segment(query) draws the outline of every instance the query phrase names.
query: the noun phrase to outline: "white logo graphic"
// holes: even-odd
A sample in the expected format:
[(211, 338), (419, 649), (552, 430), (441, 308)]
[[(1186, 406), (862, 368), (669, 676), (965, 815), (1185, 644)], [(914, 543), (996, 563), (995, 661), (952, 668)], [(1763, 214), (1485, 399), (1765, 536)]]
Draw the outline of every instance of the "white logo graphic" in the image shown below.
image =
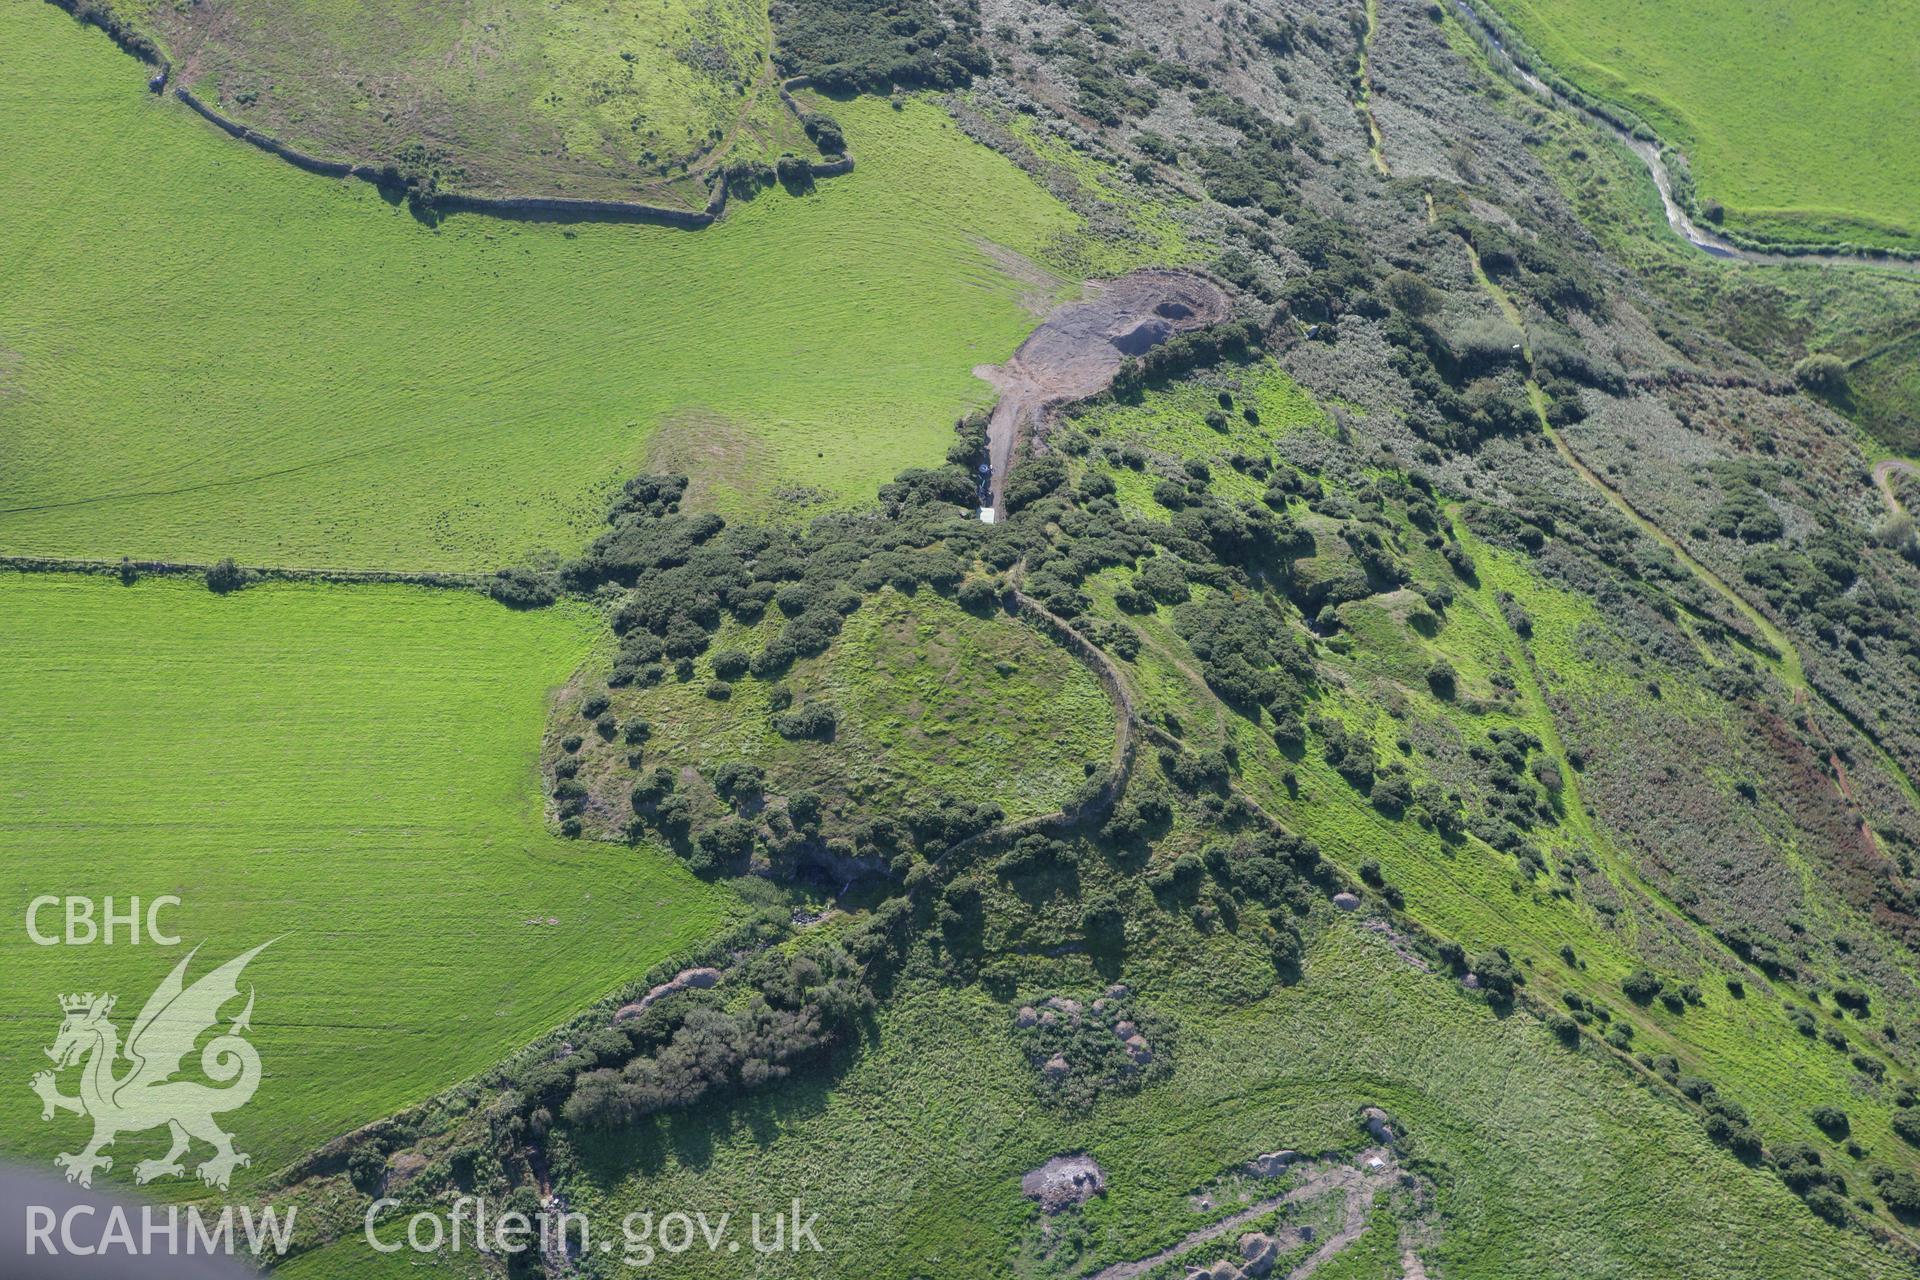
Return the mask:
[[(193, 953), (181, 960), (141, 1009), (122, 1049), (118, 1031), (108, 1017), (116, 1000), (112, 994), (60, 997), (65, 1016), (53, 1045), (46, 1052), (55, 1069), (37, 1073), (29, 1083), (43, 1103), (42, 1120), (50, 1120), (59, 1109), (93, 1118), (94, 1134), (82, 1152), (55, 1157), (69, 1181), (90, 1187), (94, 1171), (111, 1169), (112, 1159), (100, 1153), (120, 1134), (168, 1126), (172, 1144), (164, 1158), (139, 1161), (135, 1168), (136, 1181), (143, 1184), (161, 1176), (186, 1174), (180, 1160), (195, 1138), (214, 1147), (214, 1154), (196, 1168), (203, 1183), (226, 1190), (233, 1169), (250, 1164), (250, 1157), (233, 1149), (232, 1137), (214, 1122), (213, 1115), (238, 1109), (253, 1097), (262, 1075), (258, 1053), (243, 1036), (250, 1026), (254, 997), (250, 986), (245, 1007), (225, 1031), (209, 1041), (200, 1054), (201, 1071), (220, 1088), (194, 1081), (172, 1079), (202, 1033), (217, 1025), (221, 1008), (239, 995), (238, 978), (245, 967), (269, 942), (243, 954), (184, 988), (183, 978)], [(55, 1074), (81, 1063), (78, 1097), (59, 1094)], [(116, 1077), (116, 1063), (123, 1054), (132, 1067)]]

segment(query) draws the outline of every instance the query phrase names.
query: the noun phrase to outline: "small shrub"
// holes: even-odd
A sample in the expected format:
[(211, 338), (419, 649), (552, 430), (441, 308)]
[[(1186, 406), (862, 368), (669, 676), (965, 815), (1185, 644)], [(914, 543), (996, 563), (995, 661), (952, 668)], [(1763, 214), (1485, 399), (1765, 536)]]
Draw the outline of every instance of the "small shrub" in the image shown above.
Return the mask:
[(1879, 1166), (1871, 1172), (1870, 1177), (1890, 1210), (1905, 1219), (1920, 1215), (1920, 1179), (1908, 1170)]
[(1842, 396), (1848, 389), (1846, 366), (1840, 359), (1830, 354), (1820, 353), (1806, 356), (1793, 367), (1794, 381), (1807, 390), (1821, 396)]
[(514, 609), (531, 609), (549, 606), (558, 599), (558, 582), (552, 575), (536, 573), (525, 569), (506, 569), (498, 572), (488, 583), (488, 594), (497, 602)]
[(796, 710), (777, 716), (774, 721), (774, 728), (781, 736), (791, 739), (809, 739), (820, 740), (832, 737), (837, 728), (837, 714), (828, 705), (811, 702)]
[(377, 1193), (384, 1184), (387, 1168), (387, 1159), (381, 1152), (370, 1146), (362, 1146), (353, 1151), (347, 1161), (347, 1170), (349, 1178), (354, 1187), (370, 1196)]
[(1645, 1005), (1661, 994), (1664, 989), (1664, 984), (1658, 977), (1644, 969), (1636, 969), (1622, 980), (1622, 990), (1638, 1004)]
[(776, 161), (776, 173), (781, 184), (796, 193), (811, 189), (814, 184), (814, 175), (811, 163), (803, 157), (791, 154), (782, 154)]
[(960, 606), (970, 612), (980, 614), (990, 611), (998, 601), (998, 594), (989, 581), (977, 578), (968, 580), (960, 586), (956, 599)]
[(230, 556), (222, 559), (206, 570), (205, 579), (207, 587), (216, 594), (226, 594), (243, 589), (249, 584), (252, 575), (238, 566)]

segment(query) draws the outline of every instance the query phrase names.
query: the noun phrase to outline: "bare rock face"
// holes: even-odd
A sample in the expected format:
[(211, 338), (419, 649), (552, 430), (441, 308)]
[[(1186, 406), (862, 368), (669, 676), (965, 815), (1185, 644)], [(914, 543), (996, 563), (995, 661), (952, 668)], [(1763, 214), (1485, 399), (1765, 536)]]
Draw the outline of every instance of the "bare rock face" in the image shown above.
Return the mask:
[(1247, 1166), (1248, 1172), (1253, 1176), (1261, 1178), (1274, 1178), (1283, 1175), (1291, 1165), (1302, 1158), (1299, 1152), (1286, 1149), (1256, 1156)]
[(1115, 1035), (1123, 1041), (1135, 1036), (1139, 1030), (1136, 1024), (1130, 1020), (1122, 1019), (1114, 1025), (1113, 1030)]
[(1070, 1069), (1068, 1062), (1063, 1056), (1057, 1054), (1047, 1060), (1042, 1069), (1045, 1077), (1051, 1081), (1057, 1081), (1066, 1077)]
[(1462, 986), (1470, 990), (1479, 990), (1481, 987), (1481, 982), (1476, 974), (1469, 972), (1461, 980)]
[(1138, 357), (1169, 338), (1232, 318), (1232, 301), (1212, 279), (1188, 271), (1146, 268), (1109, 281), (1089, 283), (1085, 299), (1057, 307), (1004, 365), (979, 367), (975, 372), (995, 385), (1000, 394), (988, 425), (992, 505), (999, 508), (1018, 437), (1035, 426), (1052, 406), (1084, 398), (1107, 388), (1127, 357)]
[(1355, 894), (1348, 892), (1341, 892), (1334, 895), (1332, 901), (1335, 906), (1341, 910), (1350, 912), (1356, 910), (1360, 904), (1360, 899)]
[(1173, 336), (1174, 327), (1167, 319), (1157, 315), (1129, 325), (1109, 335), (1108, 340), (1117, 350), (1126, 355), (1139, 356)]
[(1152, 1053), (1147, 1041), (1142, 1036), (1135, 1034), (1124, 1041), (1127, 1052), (1134, 1063), (1144, 1065), (1152, 1061)]
[(1022, 1028), (1031, 1027), (1037, 1023), (1039, 1016), (1036, 1010), (1031, 1006), (1022, 1006), (1018, 1011), (1016, 1017), (1016, 1026)]
[(1055, 1157), (1026, 1174), (1021, 1181), (1022, 1194), (1037, 1201), (1044, 1212), (1052, 1214), (1080, 1204), (1095, 1195), (1106, 1193), (1106, 1178), (1104, 1172), (1092, 1158), (1083, 1152)]
[(1249, 1277), (1264, 1277), (1272, 1271), (1280, 1251), (1280, 1242), (1270, 1235), (1256, 1232), (1241, 1235), (1238, 1244), (1242, 1260), (1242, 1271)]
[(615, 1022), (622, 1022), (637, 1016), (659, 1000), (686, 990), (712, 988), (721, 981), (722, 975), (720, 969), (709, 967), (685, 969), (668, 981), (652, 988), (639, 1000), (622, 1006), (615, 1014)]
[(1376, 1107), (1367, 1107), (1361, 1113), (1360, 1120), (1372, 1137), (1378, 1142), (1393, 1142), (1394, 1135), (1389, 1123), (1389, 1117), (1384, 1111)]

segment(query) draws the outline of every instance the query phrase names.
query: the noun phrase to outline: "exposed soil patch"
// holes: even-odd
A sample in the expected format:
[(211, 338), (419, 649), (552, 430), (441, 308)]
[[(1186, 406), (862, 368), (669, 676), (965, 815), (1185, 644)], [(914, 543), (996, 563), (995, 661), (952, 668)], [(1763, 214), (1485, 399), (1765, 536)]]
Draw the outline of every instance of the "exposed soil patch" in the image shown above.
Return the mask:
[(689, 488), (682, 500), (683, 510), (706, 511), (725, 505), (723, 498), (729, 493), (750, 499), (758, 495), (771, 468), (765, 465), (766, 444), (728, 418), (695, 409), (677, 414), (659, 424), (647, 445), (646, 469), (659, 473), (682, 473), (689, 477)]
[(620, 1023), (636, 1017), (659, 1000), (689, 989), (708, 989), (718, 984), (723, 976), (719, 968), (699, 967), (684, 970), (668, 981), (654, 987), (638, 1000), (622, 1006), (615, 1012), (614, 1023)]
[(975, 374), (993, 383), (1001, 394), (989, 422), (990, 493), (994, 511), (1002, 513), (1005, 482), (1015, 446), (1055, 406), (1097, 394), (1110, 384), (1124, 357), (1140, 355), (1177, 334), (1227, 320), (1231, 310), (1225, 293), (1212, 281), (1194, 272), (1146, 268), (1108, 282), (1089, 282), (1086, 299), (1059, 307), (1028, 337), (1004, 365), (977, 367)]
[[(1401, 1177), (1391, 1151), (1383, 1147), (1362, 1151), (1355, 1166), (1335, 1165), (1311, 1168), (1300, 1185), (1283, 1194), (1254, 1203), (1247, 1208), (1187, 1235), (1175, 1244), (1145, 1258), (1113, 1265), (1096, 1273), (1091, 1280), (1133, 1280), (1212, 1241), (1259, 1220), (1285, 1204), (1297, 1203), (1339, 1191), (1346, 1199), (1340, 1227), (1310, 1255), (1286, 1273), (1290, 1280), (1302, 1280), (1350, 1245), (1366, 1230), (1376, 1195)], [(1232, 1275), (1269, 1274), (1255, 1265), (1252, 1270), (1234, 1268)]]

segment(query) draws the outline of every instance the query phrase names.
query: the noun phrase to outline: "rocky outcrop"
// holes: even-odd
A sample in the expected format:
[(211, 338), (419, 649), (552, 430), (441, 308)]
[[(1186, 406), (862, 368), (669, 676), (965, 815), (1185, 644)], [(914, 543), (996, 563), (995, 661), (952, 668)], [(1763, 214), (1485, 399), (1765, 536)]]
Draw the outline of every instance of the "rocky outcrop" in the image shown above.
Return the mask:
[(1260, 1178), (1276, 1178), (1287, 1172), (1292, 1165), (1304, 1158), (1299, 1152), (1287, 1149), (1277, 1151), (1257, 1156), (1246, 1165), (1248, 1174)]
[(1037, 1201), (1044, 1212), (1054, 1214), (1083, 1203), (1094, 1195), (1104, 1195), (1106, 1188), (1106, 1178), (1103, 1169), (1084, 1152), (1058, 1156), (1029, 1172), (1021, 1179), (1022, 1194)]

